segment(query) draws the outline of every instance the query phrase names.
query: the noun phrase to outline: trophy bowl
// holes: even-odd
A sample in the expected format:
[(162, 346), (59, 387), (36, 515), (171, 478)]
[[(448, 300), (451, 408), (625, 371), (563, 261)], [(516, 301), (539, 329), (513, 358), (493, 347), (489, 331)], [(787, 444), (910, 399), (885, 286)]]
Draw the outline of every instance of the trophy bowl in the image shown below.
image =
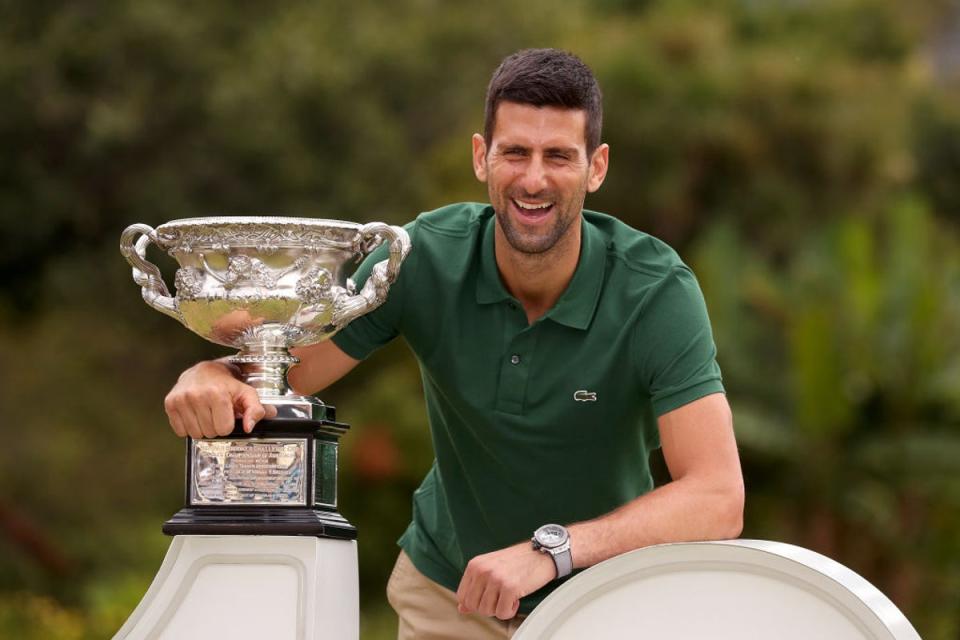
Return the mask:
[[(230, 360), (240, 367), (242, 380), (255, 388), (264, 403), (277, 407), (279, 417), (322, 419), (322, 402), (293, 393), (286, 382), (286, 370), (297, 361), (288, 348), (316, 343), (328, 338), (351, 321), (382, 304), (411, 245), (404, 229), (378, 222), (362, 224), (333, 220), (280, 217), (205, 217), (171, 221), (154, 228), (144, 224), (133, 224), (122, 233), (120, 249), (133, 268), (133, 277), (148, 305), (180, 321), (184, 326), (211, 342), (240, 349)], [(151, 242), (164, 250), (180, 264), (175, 277), (176, 295), (172, 297), (157, 267), (146, 259), (146, 249)], [(363, 258), (385, 241), (389, 242), (389, 257), (376, 264), (363, 288), (358, 292), (349, 276)]]

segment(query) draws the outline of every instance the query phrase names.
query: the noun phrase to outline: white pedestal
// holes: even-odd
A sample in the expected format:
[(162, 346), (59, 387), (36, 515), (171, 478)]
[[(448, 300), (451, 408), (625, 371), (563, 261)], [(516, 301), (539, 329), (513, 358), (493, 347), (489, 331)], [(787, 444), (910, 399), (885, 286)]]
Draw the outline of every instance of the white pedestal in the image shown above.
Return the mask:
[(661, 545), (637, 550), (598, 564), (573, 578), (543, 601), (514, 635), (513, 640), (618, 640), (629, 638), (684, 640), (921, 640), (919, 636), (897, 607), (870, 583), (846, 567), (813, 551), (782, 543), (753, 540), (727, 541)]
[(173, 541), (161, 567), (143, 599), (113, 639), (118, 640), (207, 640), (211, 638), (291, 640), (357, 640), (359, 626), (357, 548), (356, 542), (303, 536), (176, 536)]

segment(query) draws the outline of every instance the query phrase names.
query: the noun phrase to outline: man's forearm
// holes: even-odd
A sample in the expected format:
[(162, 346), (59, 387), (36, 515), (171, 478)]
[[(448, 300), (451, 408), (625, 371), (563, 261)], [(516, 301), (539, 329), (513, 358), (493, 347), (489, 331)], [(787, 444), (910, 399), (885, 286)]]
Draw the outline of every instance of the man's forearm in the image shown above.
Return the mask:
[(290, 385), (296, 392), (306, 394), (313, 394), (318, 392), (337, 381), (355, 367), (360, 362), (349, 356), (337, 347), (331, 339), (313, 345), (291, 349), (291, 354), (301, 359), (301, 363), (291, 368), (288, 374), (288, 381)]
[(595, 519), (568, 526), (574, 568), (584, 568), (629, 551), (658, 543), (736, 538), (742, 530), (744, 499), (743, 485), (739, 478), (721, 482), (711, 482), (690, 478), (682, 478), (664, 485), (649, 493), (639, 497), (610, 513)]
[[(742, 527), (743, 491), (738, 465), (736, 471), (718, 475), (686, 475), (630, 502), (605, 516), (568, 526), (574, 568), (583, 568), (632, 550), (657, 543), (729, 538), (738, 536)], [(477, 612), (506, 619), (515, 615), (520, 598), (535, 591), (557, 576), (553, 560), (534, 550), (527, 540), (509, 547), (474, 557), (468, 563), (457, 593), (461, 613)]]

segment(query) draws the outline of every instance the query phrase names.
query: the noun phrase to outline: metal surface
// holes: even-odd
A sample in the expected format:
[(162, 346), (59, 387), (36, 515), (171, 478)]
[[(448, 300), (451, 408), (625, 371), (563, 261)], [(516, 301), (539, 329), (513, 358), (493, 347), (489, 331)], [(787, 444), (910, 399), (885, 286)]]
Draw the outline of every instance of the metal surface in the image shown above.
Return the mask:
[(190, 505), (262, 506), (267, 505), (307, 506), (307, 439), (281, 438), (218, 438), (192, 441)]
[(858, 640), (919, 640), (919, 635), (894, 604), (865, 579), (835, 561), (807, 549), (776, 542), (752, 540), (725, 541), (660, 545), (624, 554), (597, 565), (570, 579), (542, 602), (514, 635), (514, 640), (549, 640), (644, 638), (735, 640), (750, 638)]
[[(342, 221), (276, 217), (212, 217), (175, 220), (154, 229), (144, 224), (133, 224), (122, 233), (120, 249), (133, 268), (133, 279), (142, 289), (142, 296), (149, 306), (174, 318), (205, 339), (241, 350), (230, 360), (240, 367), (243, 379), (254, 387), (265, 403), (277, 406), (281, 417), (323, 419), (323, 405), (315, 399), (294, 394), (286, 383), (286, 370), (298, 361), (287, 351), (291, 347), (312, 344), (327, 339), (352, 320), (382, 305), (410, 247), (409, 237), (402, 228), (381, 223), (358, 224)], [(175, 276), (176, 294), (172, 297), (157, 267), (146, 259), (146, 249), (151, 242), (167, 252), (181, 265)], [(389, 257), (376, 265), (359, 293), (348, 276), (360, 260), (383, 242), (389, 240)]]

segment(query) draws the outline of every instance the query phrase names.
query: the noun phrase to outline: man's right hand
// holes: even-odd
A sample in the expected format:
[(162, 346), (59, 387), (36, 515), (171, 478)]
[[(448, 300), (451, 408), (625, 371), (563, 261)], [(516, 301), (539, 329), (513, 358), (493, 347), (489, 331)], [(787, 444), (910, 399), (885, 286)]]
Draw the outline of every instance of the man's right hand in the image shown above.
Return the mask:
[(229, 435), (233, 431), (236, 418), (242, 417), (244, 431), (250, 433), (257, 421), (268, 415), (272, 418), (276, 413), (275, 408), (261, 403), (255, 390), (235, 377), (235, 368), (223, 361), (206, 361), (185, 370), (165, 399), (164, 406), (173, 430), (180, 437), (189, 436), (195, 439)]

